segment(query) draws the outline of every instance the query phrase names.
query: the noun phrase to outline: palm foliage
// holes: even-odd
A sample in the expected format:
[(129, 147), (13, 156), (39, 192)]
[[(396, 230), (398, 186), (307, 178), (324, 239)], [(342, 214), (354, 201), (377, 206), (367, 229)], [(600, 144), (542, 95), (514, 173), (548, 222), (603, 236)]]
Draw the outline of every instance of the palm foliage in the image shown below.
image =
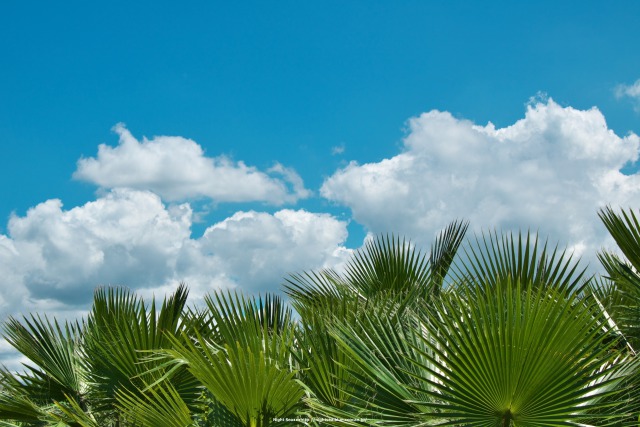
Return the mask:
[(465, 249), (464, 263), (455, 266), (455, 279), (437, 299), (423, 300), (403, 317), (365, 313), (357, 325), (343, 322), (332, 330), (341, 350), (353, 360), (348, 372), (375, 391), (375, 398), (361, 399), (357, 404), (372, 421), (380, 425), (417, 425), (421, 423), (449, 425), (573, 425), (578, 422), (604, 425), (611, 412), (607, 407), (626, 366), (616, 359), (617, 335), (605, 327), (606, 317), (580, 297), (580, 292), (589, 282), (569, 256), (556, 250), (547, 251), (545, 243), (540, 250), (536, 239), (528, 234), (524, 237), (490, 235), (476, 240)]
[(530, 233), (514, 235), (510, 234), (499, 235), (495, 232), (478, 236), (464, 248), (465, 257), (460, 260), (456, 267), (456, 283), (474, 282), (476, 289), (493, 286), (506, 278), (511, 278), (522, 283), (529, 283), (533, 286), (551, 287), (568, 293), (581, 291), (589, 278), (585, 277), (585, 268), (580, 268), (578, 263), (573, 261), (573, 256), (564, 250), (559, 250), (557, 246), (550, 250), (547, 240), (541, 244), (538, 237)]
[[(93, 308), (87, 320), (81, 324), (66, 324), (62, 326), (57, 322), (33, 315), (20, 321), (11, 317), (5, 324), (5, 338), (30, 361), (25, 367), (26, 372), (14, 374), (4, 370), (1, 377), (0, 419), (18, 421), (32, 425), (61, 422), (71, 425), (93, 425), (100, 426), (121, 425), (125, 421), (117, 407), (121, 393), (143, 395), (143, 390), (154, 381), (150, 364), (145, 360), (145, 352), (157, 350), (169, 344), (168, 337), (176, 334), (182, 327), (181, 318), (187, 298), (186, 286), (180, 286), (172, 296), (165, 300), (160, 310), (156, 310), (155, 301), (148, 308), (143, 300), (125, 288), (100, 288), (95, 291)], [(176, 387), (185, 398), (194, 400), (199, 394), (196, 381), (185, 371), (180, 374)]]
[[(334, 271), (314, 272), (291, 276), (284, 290), (292, 298), (292, 304), (301, 317), (296, 357), (301, 369), (301, 378), (308, 394), (306, 401), (309, 409), (307, 415), (311, 418), (368, 419), (372, 414), (366, 405), (377, 405), (380, 400), (394, 399), (394, 404), (403, 409), (403, 415), (397, 415), (404, 419), (411, 409), (403, 400), (407, 396), (390, 394), (383, 398), (380, 390), (374, 390), (348, 348), (341, 346), (335, 334), (327, 333), (343, 325), (350, 325), (360, 333), (366, 333), (365, 318), (370, 315), (381, 317), (409, 318), (412, 308), (422, 301), (429, 301), (439, 295), (455, 255), (467, 230), (466, 222), (457, 221), (448, 226), (436, 239), (430, 254), (424, 254), (408, 241), (386, 236), (367, 241), (363, 249), (354, 253), (343, 274)], [(393, 357), (401, 352), (390, 343), (382, 357)]]
[(617, 244), (624, 258), (617, 253), (602, 251), (598, 255), (607, 273), (608, 278), (612, 281), (612, 286), (603, 293), (603, 299), (607, 304), (609, 311), (616, 323), (635, 352), (640, 351), (640, 224), (636, 216), (632, 211), (617, 213), (610, 208), (605, 208), (600, 213), (600, 217)]
[(5, 420), (12, 420), (28, 423), (37, 423), (59, 419), (63, 416), (55, 403), (59, 401), (73, 402), (82, 407), (87, 407), (86, 396), (86, 372), (80, 352), (80, 345), (82, 334), (78, 326), (66, 323), (63, 327), (56, 321), (50, 322), (48, 318), (32, 315), (21, 322), (11, 317), (5, 324), (5, 336), (8, 342), (29, 359), (30, 363), (25, 366), (25, 373), (13, 374), (4, 369), (1, 374), (0, 413)]
[(210, 332), (208, 337), (196, 332), (192, 337), (185, 332), (182, 336), (189, 339), (172, 338), (172, 347), (163, 351), (167, 373), (164, 378), (170, 378), (177, 369), (184, 367), (208, 392), (211, 398), (212, 414), (206, 421), (211, 425), (265, 426), (283, 424), (273, 420), (293, 416), (299, 408), (303, 393), (303, 389), (296, 379), (296, 372), (291, 362), (294, 339), (294, 327), (291, 310), (286, 307), (280, 298), (269, 296), (262, 298), (246, 298), (238, 294), (216, 293), (205, 299), (209, 315)]
[[(92, 385), (90, 396), (97, 404), (95, 409), (105, 414), (109, 413), (117, 421), (119, 412), (116, 408), (120, 393), (139, 393), (158, 378), (149, 373), (156, 363), (145, 356), (150, 353), (170, 346), (170, 337), (178, 335), (182, 328), (182, 315), (188, 294), (184, 286), (180, 286), (174, 294), (164, 301), (162, 307), (158, 311), (154, 300), (148, 308), (144, 301), (126, 289), (120, 288), (102, 288), (97, 290), (94, 299), (93, 309), (84, 326), (85, 333), (84, 346), (89, 380)], [(198, 384), (184, 369), (174, 383), (183, 397), (189, 401), (195, 400), (199, 394)]]
[[(640, 350), (640, 223), (636, 214), (631, 210), (616, 212), (611, 207), (606, 207), (599, 212), (599, 216), (616, 243), (620, 252), (601, 251), (598, 256), (606, 272), (607, 281), (592, 290), (592, 296), (601, 306), (607, 317), (608, 322), (617, 332), (623, 343), (620, 347), (620, 352), (628, 352), (639, 364), (637, 355)], [(629, 418), (640, 424), (640, 370), (636, 366), (625, 381), (630, 391), (624, 407), (629, 414)]]
[(248, 297), (238, 292), (212, 292), (201, 309), (186, 308), (187, 287), (181, 286), (159, 307), (122, 288), (98, 288), (87, 320), (62, 324), (37, 315), (5, 321), (5, 339), (29, 359), (22, 374), (0, 369), (0, 425), (101, 427), (106, 426), (259, 426), (292, 425), (292, 418), (307, 419), (308, 425), (368, 425), (393, 426), (440, 425), (491, 426), (638, 425), (640, 377), (636, 353), (640, 345), (640, 223), (632, 211), (617, 214), (608, 207), (599, 214), (623, 254), (604, 252), (598, 254), (607, 273), (606, 278), (589, 277), (572, 256), (529, 233), (480, 235), (463, 244), (468, 224), (459, 220), (444, 228), (426, 254), (407, 241), (390, 235), (368, 240), (340, 272), (329, 270), (291, 275), (284, 287), (292, 308), (279, 296)]
[[(600, 400), (609, 394), (617, 378), (614, 354), (610, 351), (616, 343), (598, 328), (603, 320), (593, 316), (593, 311), (574, 295), (566, 296), (561, 290), (536, 288), (530, 284), (508, 279), (500, 280), (492, 291), (479, 293), (463, 286), (448, 294), (436, 312), (422, 312), (421, 321), (427, 333), (423, 338), (424, 345), (434, 351), (423, 355), (434, 367), (423, 365), (423, 371), (429, 375), (420, 378), (428, 385), (424, 391), (434, 397), (434, 413), (428, 416), (442, 417), (448, 420), (444, 425), (487, 425), (550, 426), (583, 424), (606, 425), (604, 420), (592, 421)], [(599, 413), (605, 419), (611, 415)]]

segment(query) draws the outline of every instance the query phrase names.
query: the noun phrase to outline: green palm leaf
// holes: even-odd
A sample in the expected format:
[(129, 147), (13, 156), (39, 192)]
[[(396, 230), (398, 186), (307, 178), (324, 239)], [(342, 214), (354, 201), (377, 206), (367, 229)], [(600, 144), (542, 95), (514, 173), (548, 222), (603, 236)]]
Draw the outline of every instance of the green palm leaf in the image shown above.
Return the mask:
[(192, 412), (175, 388), (169, 383), (163, 383), (161, 386), (153, 388), (144, 392), (132, 393), (127, 390), (123, 390), (119, 392), (118, 401), (118, 406), (128, 424), (144, 427), (155, 427), (159, 426), (168, 427), (185, 427), (193, 425)]
[(432, 270), (431, 275), (432, 289), (437, 295), (445, 284), (445, 280), (462, 244), (468, 229), (468, 222), (464, 221), (454, 221), (445, 228), (438, 236), (432, 245), (429, 257)]
[[(640, 350), (640, 223), (636, 215), (632, 210), (617, 212), (607, 206), (599, 212), (600, 218), (622, 252), (623, 258), (616, 253), (605, 251), (600, 252), (598, 256), (607, 274), (607, 278), (611, 281), (610, 285), (597, 287), (592, 290), (593, 295), (601, 302), (609, 316), (609, 321), (615, 324), (618, 331), (624, 338), (627, 348), (631, 349), (632, 354), (638, 359), (637, 354)], [(627, 383), (630, 390), (632, 405), (627, 404), (627, 409), (635, 414), (629, 418), (640, 421), (640, 375), (640, 369), (636, 368), (628, 378)]]
[(68, 400), (87, 409), (88, 403), (86, 397), (86, 375), (80, 354), (80, 347), (82, 336), (78, 326), (65, 323), (63, 328), (57, 321), (50, 322), (47, 317), (43, 318), (37, 315), (32, 315), (21, 322), (11, 317), (4, 323), (4, 336), (11, 345), (29, 359), (29, 363), (25, 364), (26, 370), (22, 373), (11, 373), (4, 369), (0, 370), (0, 419), (31, 423), (54, 422), (59, 411), (53, 402)]
[(600, 217), (625, 257), (625, 259), (621, 259), (617, 254), (604, 251), (599, 253), (598, 256), (607, 273), (609, 279), (613, 282), (614, 286), (610, 288), (607, 296), (608, 306), (612, 316), (615, 320), (636, 352), (640, 351), (640, 269), (640, 224), (632, 210), (618, 214), (608, 207), (600, 211)]
[(477, 288), (485, 286), (491, 287), (500, 281), (508, 277), (523, 283), (530, 283), (534, 286), (552, 287), (568, 293), (579, 292), (586, 287), (589, 280), (585, 274), (587, 268), (580, 268), (579, 263), (573, 261), (573, 255), (559, 250), (557, 246), (551, 250), (546, 241), (540, 244), (538, 237), (529, 233), (524, 236), (520, 233), (515, 238), (513, 234), (500, 235), (496, 232), (476, 237), (473, 242), (464, 247), (464, 254), (456, 264), (454, 282), (474, 282)]
[(416, 362), (427, 374), (420, 377), (429, 386), (421, 390), (440, 402), (424, 404), (433, 408), (432, 416), (447, 420), (441, 425), (498, 426), (550, 426), (588, 424), (605, 425), (617, 415), (602, 409), (608, 404), (604, 398), (613, 392), (615, 383), (621, 379), (620, 364), (615, 364), (615, 338), (602, 333), (603, 318), (593, 317), (594, 310), (574, 295), (567, 296), (563, 287), (557, 289), (513, 281), (507, 277), (494, 283), (491, 291), (479, 292), (466, 286), (460, 286), (439, 303), (439, 309), (436, 313), (426, 310), (422, 313), (423, 327), (427, 334), (421, 339), (435, 354), (422, 353), (434, 367)]
[[(137, 393), (141, 399), (148, 398), (141, 391), (162, 377), (163, 373), (156, 368), (162, 363), (149, 356), (153, 353), (173, 345), (169, 338), (178, 336), (184, 327), (182, 320), (188, 293), (185, 286), (180, 285), (174, 293), (164, 300), (159, 311), (154, 300), (148, 306), (144, 300), (125, 288), (100, 288), (95, 291), (93, 308), (84, 325), (85, 337), (83, 349), (90, 381), (90, 397), (96, 413), (101, 413), (105, 417), (103, 421), (120, 418), (118, 407), (125, 404), (118, 401), (119, 397)], [(194, 405), (200, 394), (197, 381), (184, 369), (175, 371), (172, 378), (173, 386), (186, 402)]]
[[(365, 317), (374, 314), (383, 317), (390, 314), (401, 317), (421, 301), (430, 299), (439, 294), (467, 228), (467, 222), (457, 221), (448, 226), (436, 239), (428, 257), (409, 242), (392, 236), (380, 237), (367, 241), (363, 249), (355, 252), (342, 275), (330, 270), (293, 275), (287, 281), (285, 291), (291, 298), (293, 306), (301, 317), (297, 343), (296, 359), (301, 369), (300, 376), (309, 396), (306, 400), (311, 416), (355, 419), (361, 417), (365, 410), (362, 405), (368, 406), (382, 404), (372, 402), (386, 399), (380, 390), (373, 390), (366, 379), (367, 374), (359, 367), (349, 348), (340, 343), (335, 335), (331, 335), (326, 332), (344, 325), (350, 325), (361, 336), (366, 333), (363, 326)], [(398, 341), (381, 349), (380, 358), (391, 360), (403, 353)], [(410, 410), (398, 395), (394, 395), (386, 406), (390, 411), (391, 405), (399, 405), (405, 413), (400, 416), (407, 420), (406, 411)]]
[(206, 299), (211, 315), (211, 325), (215, 332), (210, 339), (197, 332), (186, 339), (170, 337), (173, 347), (162, 352), (167, 358), (164, 365), (168, 370), (167, 377), (178, 367), (185, 367), (211, 394), (215, 402), (224, 406), (229, 414), (233, 414), (235, 421), (245, 426), (287, 425), (273, 420), (293, 416), (299, 408), (304, 392), (296, 377), (296, 373), (291, 364), (294, 339), (294, 324), (291, 318), (291, 311), (285, 307), (281, 299), (271, 296), (264, 298), (246, 298), (230, 292), (226, 294), (218, 293)]
[(4, 336), (13, 347), (30, 360), (30, 364), (26, 365), (28, 373), (19, 377), (29, 385), (29, 393), (35, 400), (50, 398), (64, 399), (65, 394), (73, 396), (79, 399), (83, 391), (84, 373), (79, 355), (79, 344), (81, 337), (78, 325), (73, 326), (67, 323), (62, 328), (56, 320), (52, 324), (47, 318), (32, 314), (29, 318), (25, 317), (22, 323), (11, 317), (4, 324)]
[(348, 398), (349, 404), (354, 407), (352, 418), (366, 419), (364, 423), (354, 422), (353, 425), (410, 426), (418, 425), (422, 420), (418, 415), (425, 411), (425, 407), (415, 401), (431, 399), (428, 395), (414, 391), (418, 384), (415, 376), (418, 372), (411, 360), (417, 360), (428, 363), (416, 348), (429, 351), (419, 339), (421, 329), (414, 316), (406, 312), (399, 313), (391, 307), (380, 307), (362, 314), (356, 324), (340, 323), (331, 328), (331, 334), (351, 363), (345, 366), (351, 376), (352, 388), (344, 393)]

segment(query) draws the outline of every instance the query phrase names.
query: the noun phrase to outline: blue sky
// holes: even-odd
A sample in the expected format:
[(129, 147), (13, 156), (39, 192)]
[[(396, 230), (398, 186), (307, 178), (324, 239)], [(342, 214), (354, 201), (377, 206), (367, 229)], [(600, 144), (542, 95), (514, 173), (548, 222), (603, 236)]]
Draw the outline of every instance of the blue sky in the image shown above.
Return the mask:
[(2, 149), (0, 216), (0, 312), (5, 315), (38, 309), (70, 317), (85, 310), (96, 284), (123, 284), (148, 293), (163, 293), (182, 279), (193, 287), (194, 298), (215, 287), (238, 287), (251, 292), (277, 290), (286, 272), (342, 265), (350, 250), (360, 246), (366, 233), (398, 232), (425, 246), (446, 222), (462, 216), (471, 220), (475, 231), (488, 228), (537, 230), (589, 260), (607, 241), (595, 213), (604, 204), (639, 207), (640, 185), (637, 169), (640, 100), (639, 3), (499, 2), (356, 1), (324, 2), (11, 2), (3, 5), (0, 15), (0, 130)]

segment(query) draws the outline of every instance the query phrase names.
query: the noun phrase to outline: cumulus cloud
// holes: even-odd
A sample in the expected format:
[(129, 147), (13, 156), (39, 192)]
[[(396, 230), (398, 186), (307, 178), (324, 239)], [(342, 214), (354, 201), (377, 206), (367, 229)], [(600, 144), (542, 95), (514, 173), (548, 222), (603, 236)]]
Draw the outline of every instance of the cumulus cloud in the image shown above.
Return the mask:
[(618, 99), (626, 97), (630, 98), (635, 101), (635, 107), (636, 111), (640, 111), (640, 78), (634, 84), (628, 85), (623, 84), (619, 85), (615, 88), (615, 94)]
[[(62, 320), (74, 320), (87, 313), (95, 287), (101, 285), (122, 285), (133, 289), (146, 298), (160, 297), (174, 290), (178, 283), (185, 282), (191, 290), (191, 302), (196, 304), (203, 295), (216, 289), (237, 288), (248, 293), (278, 292), (285, 276), (292, 272), (340, 266), (351, 252), (343, 246), (347, 236), (347, 224), (327, 214), (296, 210), (281, 210), (274, 213), (254, 212), (240, 212), (208, 228), (200, 239), (190, 237), (193, 214), (189, 203), (167, 206), (153, 192), (119, 188), (112, 190), (92, 202), (65, 211), (60, 200), (52, 199), (33, 207), (23, 216), (11, 216), (7, 235), (0, 235), (0, 287), (6, 291), (0, 294), (0, 317), (38, 312)], [(12, 369), (19, 369), (20, 357), (0, 339), (0, 362)]]
[(316, 214), (301, 210), (282, 210), (272, 214), (252, 211), (240, 212), (208, 228), (200, 239), (189, 241), (182, 252), (178, 264), (179, 270), (184, 272), (185, 280), (190, 283), (200, 283), (207, 286), (222, 287), (233, 287), (241, 284), (246, 291), (262, 291), (270, 289), (278, 289), (288, 274), (305, 270), (336, 267), (344, 263), (351, 252), (342, 245), (347, 237), (346, 223), (326, 214)]
[(95, 287), (99, 285), (123, 285), (160, 296), (184, 280), (198, 296), (214, 289), (238, 287), (249, 292), (277, 291), (285, 275), (289, 272), (335, 266), (344, 261), (348, 251), (342, 246), (347, 236), (346, 223), (326, 214), (318, 214), (300, 210), (281, 210), (274, 213), (240, 212), (208, 228), (201, 238), (191, 238), (192, 211), (188, 203), (167, 206), (152, 192), (127, 189), (114, 189), (96, 200), (68, 210), (63, 209), (62, 202), (56, 199), (46, 201), (29, 210), (25, 216), (13, 216), (8, 223), (8, 235), (0, 235), (0, 287), (14, 291), (3, 294), (0, 300), (0, 312), (4, 315), (18, 312), (79, 310), (87, 308)]
[(190, 139), (168, 136), (159, 136), (149, 140), (145, 138), (140, 142), (129, 132), (123, 124), (118, 124), (113, 129), (119, 136), (119, 144), (115, 148), (101, 143), (96, 158), (82, 158), (78, 162), (74, 178), (90, 182), (105, 188), (125, 187), (142, 190), (150, 190), (169, 201), (177, 201), (203, 197), (210, 198), (217, 202), (240, 202), (259, 201), (275, 205), (295, 202), (310, 195), (297, 173), (278, 164), (265, 173), (241, 162), (234, 162), (225, 156), (207, 157), (200, 145)]
[(633, 133), (621, 138), (608, 128), (604, 117), (596, 107), (585, 111), (561, 106), (550, 100), (529, 105), (524, 118), (510, 126), (497, 130), (493, 124), (479, 126), (469, 121), (455, 118), (448, 112), (432, 111), (410, 119), (402, 152), (391, 158), (363, 165), (353, 162), (326, 179), (320, 193), (326, 198), (350, 208), (354, 219), (374, 232), (399, 232), (423, 243), (429, 243), (436, 232), (456, 217), (469, 219), (477, 230), (492, 227), (506, 230), (531, 229), (569, 246), (579, 252), (595, 253), (605, 241), (606, 234), (597, 217), (597, 209), (607, 204), (636, 207), (640, 191), (640, 174), (626, 175), (619, 171), (623, 166), (638, 159), (640, 138)]
[(33, 299), (55, 298), (70, 303), (85, 303), (89, 300), (96, 285), (103, 284), (142, 286), (161, 282), (174, 271), (173, 263), (184, 241), (190, 237), (191, 209), (185, 204), (166, 209), (158, 196), (153, 193), (122, 189), (116, 189), (95, 201), (67, 210), (62, 210), (62, 201), (55, 199), (46, 201), (29, 210), (24, 217), (13, 216), (9, 221), (8, 229), (14, 251), (13, 256), (16, 273), (21, 275), (25, 287)]

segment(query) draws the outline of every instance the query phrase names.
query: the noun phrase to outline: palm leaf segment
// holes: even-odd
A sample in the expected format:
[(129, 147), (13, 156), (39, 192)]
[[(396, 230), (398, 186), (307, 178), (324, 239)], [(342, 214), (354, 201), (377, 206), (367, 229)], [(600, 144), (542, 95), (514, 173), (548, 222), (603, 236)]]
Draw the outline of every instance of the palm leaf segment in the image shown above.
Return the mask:
[(294, 417), (301, 404), (304, 391), (296, 379), (296, 373), (292, 365), (292, 348), (294, 344), (294, 325), (291, 312), (278, 297), (270, 296), (263, 298), (246, 298), (238, 294), (228, 293), (216, 293), (205, 299), (210, 315), (211, 332), (208, 336), (198, 333), (186, 340), (173, 339), (174, 348), (164, 352), (169, 358), (165, 364), (170, 370), (183, 365), (202, 384), (212, 399), (211, 418), (207, 421), (214, 425), (264, 426), (288, 424), (277, 420)]
[(79, 326), (66, 323), (63, 328), (56, 320), (52, 323), (45, 317), (32, 315), (21, 322), (14, 318), (9, 318), (4, 326), (4, 336), (10, 344), (31, 361), (25, 365), (26, 372), (14, 374), (4, 369), (0, 370), (0, 419), (34, 423), (48, 422), (56, 423), (61, 414), (54, 402), (70, 400), (86, 409), (88, 404), (86, 400), (86, 374), (80, 353), (82, 334)]
[(591, 292), (606, 314), (608, 323), (617, 331), (624, 341), (621, 350), (629, 350), (635, 362), (635, 368), (627, 380), (628, 387), (630, 391), (630, 403), (625, 404), (626, 408), (630, 413), (634, 413), (633, 418), (636, 422), (640, 421), (640, 373), (638, 353), (640, 349), (640, 223), (635, 213), (631, 210), (616, 212), (607, 206), (599, 212), (601, 220), (615, 241), (621, 253), (605, 251), (600, 252), (598, 256), (606, 272), (606, 281), (593, 288)]
[[(90, 377), (92, 396), (100, 410), (117, 412), (116, 407), (120, 392), (144, 396), (143, 390), (156, 381), (161, 373), (153, 371), (159, 362), (149, 358), (149, 354), (171, 346), (170, 337), (178, 336), (184, 326), (182, 316), (188, 294), (186, 287), (182, 284), (174, 294), (164, 301), (159, 311), (153, 300), (148, 308), (143, 300), (125, 288), (100, 288), (95, 292), (93, 309), (84, 326), (86, 333), (84, 351)], [(173, 382), (185, 400), (194, 401), (199, 395), (196, 381), (183, 369), (176, 375)]]
[(473, 282), (477, 289), (491, 287), (496, 283), (507, 278), (522, 283), (529, 283), (534, 287), (550, 287), (566, 293), (580, 292), (587, 284), (590, 279), (585, 276), (586, 268), (580, 268), (578, 262), (573, 261), (573, 254), (568, 253), (564, 250), (560, 251), (557, 246), (550, 250), (547, 241), (540, 243), (538, 236), (530, 233), (514, 235), (510, 234), (499, 235), (494, 232), (477, 238), (464, 247), (464, 254), (455, 265), (454, 281), (458, 283)]
[(610, 208), (601, 210), (599, 215), (607, 229), (616, 242), (625, 259), (615, 253), (603, 251), (598, 254), (599, 258), (605, 269), (608, 277), (612, 281), (612, 286), (599, 294), (609, 313), (636, 354), (640, 351), (640, 224), (636, 216), (632, 211), (617, 213)]

